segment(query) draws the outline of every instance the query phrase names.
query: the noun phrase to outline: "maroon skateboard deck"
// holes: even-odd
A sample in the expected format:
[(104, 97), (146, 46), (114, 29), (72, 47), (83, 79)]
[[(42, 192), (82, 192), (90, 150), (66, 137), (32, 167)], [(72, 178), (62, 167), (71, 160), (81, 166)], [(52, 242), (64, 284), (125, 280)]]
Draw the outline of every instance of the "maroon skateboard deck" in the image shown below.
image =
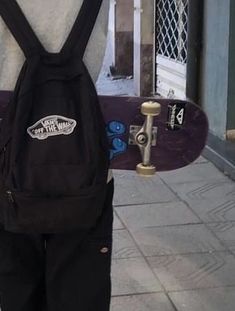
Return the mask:
[[(191, 102), (171, 99), (164, 99), (133, 97), (109, 96), (100, 96), (100, 102), (107, 128), (107, 133), (110, 145), (110, 152), (111, 168), (118, 169), (135, 170), (137, 165), (141, 165), (139, 173), (146, 175), (152, 175), (155, 171), (165, 171), (177, 169), (185, 166), (196, 160), (201, 153), (205, 145), (208, 131), (208, 122), (205, 113), (197, 106)], [(12, 93), (5, 91), (0, 91), (0, 118), (2, 117), (9, 101)], [(142, 103), (148, 103), (143, 108)], [(145, 167), (149, 169), (146, 174)]]
[[(185, 166), (191, 163), (199, 157), (205, 145), (208, 131), (208, 121), (204, 112), (197, 106), (191, 102), (171, 99), (163, 99), (134, 97), (100, 96), (101, 105), (107, 127), (111, 153), (110, 154), (112, 168), (117, 169), (135, 170), (137, 165), (143, 162), (145, 147), (151, 140), (150, 156), (145, 164), (156, 167), (156, 171), (167, 171), (177, 169)], [(160, 104), (160, 109), (157, 113), (152, 122), (150, 135), (147, 135), (146, 130), (148, 126), (145, 121), (147, 117), (148, 113), (141, 108), (141, 105), (146, 102), (151, 104), (151, 102)]]

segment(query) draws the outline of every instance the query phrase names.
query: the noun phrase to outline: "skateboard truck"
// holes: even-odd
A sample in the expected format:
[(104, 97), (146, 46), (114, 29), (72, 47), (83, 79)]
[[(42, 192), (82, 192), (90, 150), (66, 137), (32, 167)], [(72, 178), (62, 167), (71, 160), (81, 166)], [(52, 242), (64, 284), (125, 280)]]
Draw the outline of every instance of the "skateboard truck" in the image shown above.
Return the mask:
[(135, 138), (136, 143), (139, 147), (141, 152), (143, 162), (138, 164), (136, 168), (136, 170), (139, 175), (148, 176), (153, 176), (156, 172), (156, 167), (151, 164), (151, 148), (153, 144), (153, 140), (155, 140), (154, 135), (154, 133), (156, 137), (156, 130), (153, 126), (154, 117), (160, 114), (161, 109), (161, 105), (159, 103), (152, 101), (147, 101), (149, 102), (144, 102), (141, 106), (141, 113), (146, 117), (144, 125), (136, 135)]

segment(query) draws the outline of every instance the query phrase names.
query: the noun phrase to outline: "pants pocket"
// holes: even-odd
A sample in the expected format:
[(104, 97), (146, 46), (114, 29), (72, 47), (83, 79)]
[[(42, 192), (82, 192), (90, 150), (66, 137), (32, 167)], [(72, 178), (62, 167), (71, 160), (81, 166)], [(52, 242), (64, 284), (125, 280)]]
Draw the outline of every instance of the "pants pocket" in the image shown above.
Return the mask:
[(111, 270), (112, 248), (112, 236), (108, 236), (100, 238), (94, 239), (94, 238), (86, 240), (82, 247), (82, 252), (85, 258), (87, 258), (87, 268), (92, 274), (95, 278), (96, 287), (105, 288), (109, 291), (110, 289)]

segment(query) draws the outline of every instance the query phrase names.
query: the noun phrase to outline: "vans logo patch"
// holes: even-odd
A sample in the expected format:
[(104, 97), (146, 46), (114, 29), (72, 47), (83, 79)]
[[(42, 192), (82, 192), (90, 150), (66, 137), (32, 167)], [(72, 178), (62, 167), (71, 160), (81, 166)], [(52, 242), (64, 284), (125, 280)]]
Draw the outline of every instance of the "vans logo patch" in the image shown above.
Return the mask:
[(35, 138), (41, 140), (47, 139), (48, 137), (53, 136), (64, 135), (68, 135), (72, 133), (77, 124), (77, 123), (74, 119), (70, 119), (62, 116), (56, 115), (52, 115), (41, 119), (27, 129), (27, 133), (33, 138)]

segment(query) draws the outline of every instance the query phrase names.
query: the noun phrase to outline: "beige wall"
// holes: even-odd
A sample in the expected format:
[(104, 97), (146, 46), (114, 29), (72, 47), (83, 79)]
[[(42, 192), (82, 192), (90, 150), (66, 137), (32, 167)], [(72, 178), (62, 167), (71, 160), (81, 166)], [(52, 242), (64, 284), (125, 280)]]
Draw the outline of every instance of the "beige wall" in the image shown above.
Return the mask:
[(132, 32), (133, 30), (133, 11), (134, 1), (132, 0), (117, 0), (116, 3), (116, 14), (118, 18), (116, 20), (116, 31), (121, 32), (123, 31), (128, 32)]
[(154, 0), (134, 0), (134, 82), (135, 92), (137, 95), (150, 96), (153, 90), (153, 64), (154, 60), (153, 56), (154, 38)]
[(133, 75), (133, 31), (134, 25), (133, 16), (134, 0), (116, 0), (115, 28), (115, 65), (117, 70), (117, 74), (128, 76)]

